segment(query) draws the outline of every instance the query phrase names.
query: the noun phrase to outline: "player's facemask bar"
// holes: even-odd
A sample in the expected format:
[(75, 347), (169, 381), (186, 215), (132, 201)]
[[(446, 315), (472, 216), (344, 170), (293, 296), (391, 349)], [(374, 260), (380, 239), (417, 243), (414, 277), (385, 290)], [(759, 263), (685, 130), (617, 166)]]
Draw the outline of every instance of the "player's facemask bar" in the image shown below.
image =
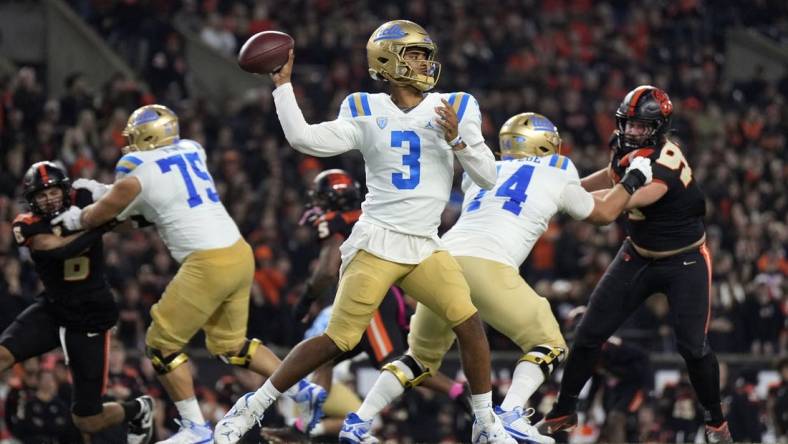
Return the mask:
[(121, 149), (124, 155), (130, 152), (151, 150), (159, 147), (171, 145), (179, 141), (179, 128), (177, 115), (167, 107), (160, 105), (148, 105), (135, 110), (130, 117), (122, 133), (129, 143)]

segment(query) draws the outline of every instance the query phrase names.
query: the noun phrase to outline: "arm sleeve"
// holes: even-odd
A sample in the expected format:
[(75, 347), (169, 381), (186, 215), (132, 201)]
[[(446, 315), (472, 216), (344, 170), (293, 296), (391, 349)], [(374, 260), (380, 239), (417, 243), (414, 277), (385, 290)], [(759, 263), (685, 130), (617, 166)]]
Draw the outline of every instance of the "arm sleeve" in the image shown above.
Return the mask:
[(74, 257), (87, 249), (97, 241), (101, 239), (102, 235), (114, 227), (115, 223), (109, 223), (88, 231), (82, 234), (64, 246), (49, 250), (35, 250), (34, 254), (38, 257), (50, 258), (58, 260), (63, 260)]
[(456, 93), (450, 102), (459, 103), (456, 110), (459, 121), (459, 134), (467, 147), (460, 151), (455, 151), (456, 156), (465, 171), (474, 183), (485, 189), (492, 189), (496, 183), (497, 177), (495, 159), (489, 147), (485, 144), (481, 129), (481, 115), (478, 103), (472, 95), (464, 93)]
[[(306, 121), (297, 103), (292, 84), (288, 83), (274, 89), (273, 95), (278, 117), (286, 138), (293, 148), (303, 153), (320, 157), (328, 157), (343, 153), (358, 147), (361, 138), (359, 129), (351, 120), (343, 118), (341, 111), (339, 119), (332, 121), (309, 125)], [(346, 99), (341, 106), (345, 106)]]

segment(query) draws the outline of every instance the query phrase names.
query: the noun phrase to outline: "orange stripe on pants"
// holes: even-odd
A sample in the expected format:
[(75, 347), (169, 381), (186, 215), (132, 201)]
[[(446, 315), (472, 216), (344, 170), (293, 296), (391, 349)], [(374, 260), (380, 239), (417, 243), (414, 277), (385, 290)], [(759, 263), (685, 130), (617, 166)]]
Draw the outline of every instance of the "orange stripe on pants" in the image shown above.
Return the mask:
[(384, 324), (379, 310), (376, 310), (371, 321), (369, 326), (366, 331), (367, 335), (376, 357), (376, 361), (381, 361), (393, 351), (393, 347)]
[(708, 248), (705, 243), (700, 246), (700, 252), (706, 262), (708, 275), (708, 302), (707, 317), (706, 322), (704, 328), (704, 332), (708, 334), (709, 323), (710, 325), (712, 300), (711, 301), (712, 281), (712, 259)]

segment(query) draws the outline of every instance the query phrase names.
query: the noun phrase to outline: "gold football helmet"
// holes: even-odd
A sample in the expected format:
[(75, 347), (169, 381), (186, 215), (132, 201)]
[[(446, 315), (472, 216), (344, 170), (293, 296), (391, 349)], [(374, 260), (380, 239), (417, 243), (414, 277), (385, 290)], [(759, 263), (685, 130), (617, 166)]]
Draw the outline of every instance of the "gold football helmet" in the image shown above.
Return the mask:
[[(400, 86), (411, 86), (423, 92), (432, 89), (438, 81), (441, 65), (435, 59), (437, 47), (424, 28), (413, 22), (405, 20), (393, 20), (385, 23), (375, 30), (367, 43), (366, 49), (370, 75), (373, 79), (387, 81)], [(426, 50), (427, 56), (424, 62), (427, 66), (423, 73), (418, 72), (405, 62), (404, 55), (407, 50), (414, 48)]]
[(536, 113), (529, 112), (515, 115), (507, 120), (502, 127), (499, 133), (500, 154), (502, 159), (507, 159), (531, 156), (543, 156), (555, 154), (560, 154), (561, 146), (561, 139), (556, 126), (546, 117)]
[(128, 140), (128, 145), (121, 150), (125, 153), (133, 151), (145, 151), (176, 143), (179, 139), (179, 128), (177, 115), (166, 106), (155, 104), (141, 107), (134, 111), (129, 118), (127, 124), (122, 133)]

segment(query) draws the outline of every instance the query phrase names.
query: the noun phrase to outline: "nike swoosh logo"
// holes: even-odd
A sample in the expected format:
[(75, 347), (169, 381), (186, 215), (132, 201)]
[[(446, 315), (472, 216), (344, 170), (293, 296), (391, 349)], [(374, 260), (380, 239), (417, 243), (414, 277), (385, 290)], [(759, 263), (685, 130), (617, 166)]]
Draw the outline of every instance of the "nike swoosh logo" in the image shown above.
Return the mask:
[(87, 333), (87, 337), (91, 338), (94, 337), (98, 336), (101, 333)]
[(696, 261), (683, 261), (683, 265), (688, 266), (686, 265), (691, 265), (696, 263)]

